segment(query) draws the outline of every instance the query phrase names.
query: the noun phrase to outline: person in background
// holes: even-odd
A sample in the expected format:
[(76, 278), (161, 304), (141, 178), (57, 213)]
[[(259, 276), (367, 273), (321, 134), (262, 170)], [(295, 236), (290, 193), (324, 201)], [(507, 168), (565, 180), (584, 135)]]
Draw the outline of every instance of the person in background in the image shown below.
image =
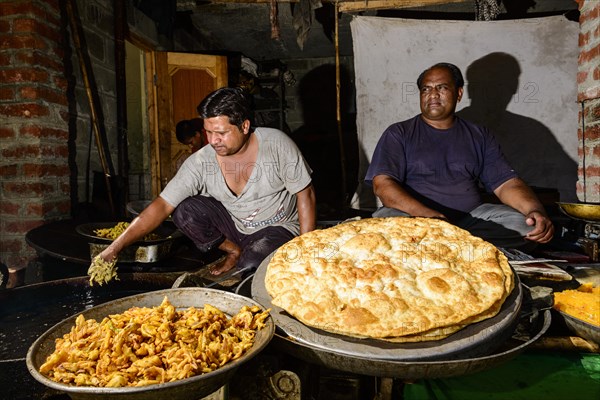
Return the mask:
[(270, 128), (251, 128), (252, 111), (246, 94), (239, 88), (221, 88), (208, 95), (198, 106), (198, 112), (203, 121), (209, 144), (190, 156), (160, 194), (129, 226), (100, 256), (106, 261), (115, 260), (121, 250), (155, 229), (170, 215), (176, 226), (203, 252), (218, 248), (225, 253), (224, 261), (210, 272), (216, 276), (235, 268), (250, 272), (256, 269), (266, 257), (280, 246), (299, 234), (314, 230), (316, 225), (315, 195), (310, 176), (312, 171), (291, 139), (281, 131)]
[[(420, 114), (408, 120), (396, 123), (387, 128), (379, 140), (365, 178), (366, 183), (373, 186), (374, 193), (380, 200), (383, 206), (374, 213), (373, 217), (404, 216), (414, 216), (444, 219), (500, 247), (522, 248), (526, 250), (538, 243), (546, 243), (553, 238), (554, 228), (543, 206), (532, 191), (518, 176), (505, 159), (494, 137), (488, 129), (457, 117), (455, 113), (456, 105), (462, 99), (464, 82), (460, 69), (453, 64), (439, 63), (422, 72), (417, 81), (420, 94)], [(504, 204), (493, 204), (483, 203), (480, 193), (480, 185), (493, 194)]]
[(207, 144), (206, 134), (203, 127), (203, 122), (201, 118), (196, 118), (188, 120), (182, 120), (176, 124), (176, 137), (179, 142), (190, 147), (192, 153), (198, 150), (202, 147)]

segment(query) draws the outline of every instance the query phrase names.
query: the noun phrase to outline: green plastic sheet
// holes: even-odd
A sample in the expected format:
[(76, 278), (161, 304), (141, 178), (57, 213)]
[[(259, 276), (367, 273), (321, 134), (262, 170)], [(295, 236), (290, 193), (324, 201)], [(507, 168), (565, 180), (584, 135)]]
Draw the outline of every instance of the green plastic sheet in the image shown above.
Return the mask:
[(474, 374), (450, 378), (421, 380), (404, 385), (403, 400), (538, 400), (600, 400), (600, 354), (559, 352), (553, 353), (536, 351), (523, 353), (512, 360), (491, 369)]

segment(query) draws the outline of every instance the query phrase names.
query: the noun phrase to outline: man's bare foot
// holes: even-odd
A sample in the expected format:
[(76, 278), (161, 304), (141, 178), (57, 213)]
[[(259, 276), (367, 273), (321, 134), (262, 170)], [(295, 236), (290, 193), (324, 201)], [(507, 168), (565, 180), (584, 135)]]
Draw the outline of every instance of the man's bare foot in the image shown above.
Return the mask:
[(211, 275), (213, 275), (217, 276), (222, 274), (234, 268), (238, 257), (234, 257), (233, 255), (229, 254), (228, 253), (224, 261), (218, 265), (214, 267), (209, 271)]
[(234, 243), (226, 239), (219, 247), (219, 249), (225, 252), (226, 256), (224, 261), (210, 270), (210, 274), (217, 276), (222, 274), (232, 269), (236, 264), (241, 254), (241, 249)]

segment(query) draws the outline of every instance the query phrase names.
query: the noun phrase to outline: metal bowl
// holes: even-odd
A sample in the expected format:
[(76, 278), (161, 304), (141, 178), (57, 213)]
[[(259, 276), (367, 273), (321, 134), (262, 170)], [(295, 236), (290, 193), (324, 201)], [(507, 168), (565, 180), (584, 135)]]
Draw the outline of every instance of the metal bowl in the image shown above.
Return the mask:
[(591, 324), (577, 318), (571, 315), (560, 310), (555, 309), (561, 318), (564, 322), (567, 328), (575, 334), (585, 339), (593, 342), (596, 344), (600, 345), (600, 327)]
[[(55, 325), (38, 338), (29, 349), (26, 359), (28, 370), (37, 381), (51, 388), (68, 394), (73, 400), (107, 398), (113, 399), (142, 400), (166, 399), (173, 400), (187, 400), (191, 398), (202, 398), (214, 392), (227, 383), (240, 366), (255, 356), (265, 348), (274, 335), (275, 325), (271, 317), (267, 318), (265, 327), (257, 332), (253, 346), (240, 358), (230, 362), (215, 371), (181, 380), (167, 383), (137, 387), (112, 388), (75, 386), (59, 383), (51, 380), (39, 372), (40, 367), (55, 348), (55, 339), (62, 337), (65, 333), (69, 332), (79, 314), (76, 314)], [(190, 307), (202, 307), (206, 304), (213, 305), (230, 316), (236, 314), (243, 305), (257, 305), (264, 309), (260, 304), (248, 298), (220, 290), (203, 288), (181, 288), (155, 291), (127, 297), (106, 303), (92, 308), (81, 313), (87, 319), (93, 318), (99, 320), (111, 314), (120, 313), (132, 307), (151, 307), (158, 306), (166, 295), (172, 304), (182, 309)]]
[(600, 204), (573, 203), (566, 203), (558, 202), (557, 204), (562, 212), (568, 216), (572, 218), (583, 220), (585, 221), (596, 222), (600, 221)]
[[(182, 237), (184, 235), (173, 226), (162, 224), (152, 232), (159, 238), (148, 240), (140, 240), (123, 249), (119, 256), (119, 262), (138, 263), (151, 263), (156, 262), (166, 257), (170, 252), (174, 241)], [(92, 259), (109, 246), (113, 239), (105, 238), (97, 236), (94, 231), (98, 229), (112, 228), (119, 222), (102, 222), (100, 223), (89, 223), (78, 225), (75, 231), (89, 239), (90, 258)]]

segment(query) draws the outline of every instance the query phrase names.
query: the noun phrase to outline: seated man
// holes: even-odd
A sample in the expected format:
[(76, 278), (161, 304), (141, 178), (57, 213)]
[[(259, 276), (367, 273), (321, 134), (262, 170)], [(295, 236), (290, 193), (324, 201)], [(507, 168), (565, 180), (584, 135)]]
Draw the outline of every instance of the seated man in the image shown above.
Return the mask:
[(315, 197), (310, 175), (311, 171), (293, 141), (282, 132), (271, 128), (252, 128), (250, 124), (251, 108), (242, 90), (237, 88), (221, 88), (207, 96), (197, 108), (203, 120), (210, 146), (205, 146), (188, 158), (162, 192), (100, 256), (106, 261), (114, 260), (121, 250), (153, 230), (171, 214), (175, 225), (193, 241), (199, 249), (205, 251), (218, 248), (226, 253), (224, 262), (211, 271), (216, 276), (235, 267), (249, 271), (255, 270), (267, 255), (298, 234), (313, 230), (316, 224)]
[(188, 120), (183, 120), (177, 123), (176, 128), (176, 137), (179, 142), (190, 147), (192, 154), (208, 143), (204, 129), (202, 119), (198, 118)]
[[(374, 193), (384, 205), (374, 213), (373, 217), (408, 216), (442, 218), (500, 247), (528, 248), (532, 244), (549, 242), (553, 236), (554, 228), (543, 207), (533, 192), (517, 175), (506, 161), (494, 137), (487, 129), (455, 116), (455, 109), (463, 94), (464, 81), (460, 70), (452, 64), (439, 63), (422, 72), (417, 81), (420, 92), (420, 102), (421, 114), (388, 127), (379, 140), (364, 181), (373, 186)], [(494, 193), (503, 204), (483, 204), (478, 190), (481, 183), (487, 190)]]

